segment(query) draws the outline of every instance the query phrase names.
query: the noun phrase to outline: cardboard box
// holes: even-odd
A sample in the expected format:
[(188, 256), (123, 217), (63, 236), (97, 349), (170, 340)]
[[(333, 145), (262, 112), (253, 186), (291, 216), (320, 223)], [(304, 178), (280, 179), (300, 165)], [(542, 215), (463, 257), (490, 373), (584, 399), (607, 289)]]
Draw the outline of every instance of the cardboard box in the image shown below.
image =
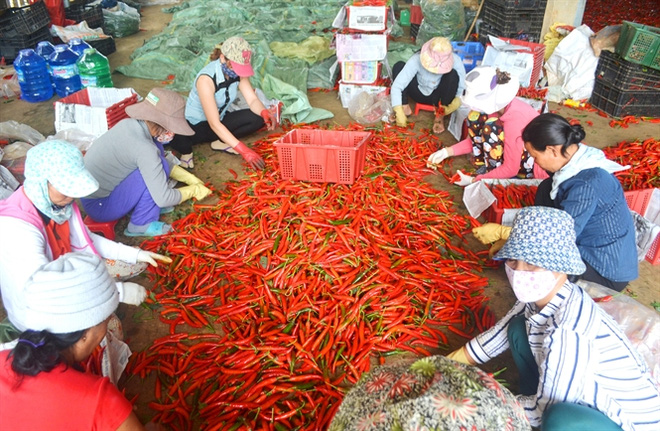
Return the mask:
[(125, 111), (126, 107), (138, 101), (138, 94), (131, 88), (101, 88), (89, 87), (72, 94), (55, 102), (55, 126), (56, 132), (69, 129), (77, 129), (95, 137), (100, 136), (121, 120), (128, 117)]
[(393, 6), (352, 6), (348, 5), (341, 8), (333, 21), (332, 27), (337, 28), (345, 28), (350, 31), (363, 32), (382, 32), (389, 33), (394, 24), (394, 11)]
[(335, 41), (338, 62), (351, 61), (381, 61), (386, 58), (388, 46), (387, 41), (387, 35), (383, 34), (364, 34), (355, 33), (351, 34), (337, 34)]
[(388, 93), (389, 91), (389, 87), (370, 85), (349, 84), (341, 82), (339, 84), (339, 96), (343, 107), (348, 108), (349, 103), (352, 98), (356, 95), (363, 91), (365, 91), (369, 94), (377, 95), (383, 92)]

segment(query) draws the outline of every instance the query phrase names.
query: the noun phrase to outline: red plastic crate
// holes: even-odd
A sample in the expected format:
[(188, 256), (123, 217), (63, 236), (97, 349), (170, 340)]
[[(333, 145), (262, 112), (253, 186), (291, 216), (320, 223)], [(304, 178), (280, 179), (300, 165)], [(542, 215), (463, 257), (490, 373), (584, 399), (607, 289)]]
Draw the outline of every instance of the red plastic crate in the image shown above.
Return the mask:
[(511, 44), (529, 47), (530, 51), (533, 55), (534, 61), (533, 69), (531, 74), (530, 85), (536, 85), (536, 84), (540, 78), (544, 61), (545, 45), (541, 44), (503, 37), (498, 37), (498, 38)]
[[(121, 101), (116, 103), (105, 109), (107, 121), (108, 130), (121, 120), (129, 116), (125, 112), (126, 107), (138, 102), (137, 101), (138, 95), (134, 92), (131, 96)], [(61, 103), (91, 105), (87, 88), (84, 89), (70, 95), (59, 100)]]
[[(639, 214), (644, 216), (647, 208), (651, 200), (651, 198), (655, 189), (636, 190), (624, 192), (624, 195), (629, 208)], [(660, 264), (660, 234), (654, 241), (651, 246), (645, 257), (652, 265), (656, 265)]]
[(362, 172), (366, 155), (367, 144), (371, 137), (371, 132), (318, 130), (314, 129), (296, 129), (289, 132), (273, 144), (277, 149), (280, 171), (282, 178), (315, 182), (325, 182), (345, 184), (352, 184), (359, 177)]

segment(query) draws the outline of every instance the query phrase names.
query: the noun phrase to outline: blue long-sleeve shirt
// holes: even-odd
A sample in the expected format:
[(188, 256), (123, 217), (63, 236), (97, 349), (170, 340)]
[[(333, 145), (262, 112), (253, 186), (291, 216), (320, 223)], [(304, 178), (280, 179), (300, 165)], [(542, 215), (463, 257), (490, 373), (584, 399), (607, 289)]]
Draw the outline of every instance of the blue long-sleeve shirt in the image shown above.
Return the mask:
[(601, 308), (577, 285), (566, 282), (552, 300), (540, 310), (535, 304), (518, 302), (496, 325), (468, 342), (466, 347), (470, 356), (478, 363), (484, 363), (500, 354), (509, 348), (507, 333), (509, 323), (515, 316), (524, 315), (530, 347), (539, 369), (539, 383), (536, 394), (529, 396), (521, 395), (517, 397), (532, 426), (540, 426), (543, 413), (552, 403), (567, 402), (588, 406), (599, 410), (627, 431), (657, 430), (660, 423), (660, 394), (646, 364), (614, 320)]
[[(416, 76), (420, 92), (425, 95), (430, 95), (441, 83), (443, 74), (437, 74), (427, 71), (421, 64), (420, 53), (416, 52), (407, 62), (392, 84), (391, 89), (391, 100), (392, 106), (398, 106), (402, 105), (402, 92)], [(465, 81), (466, 73), (463, 61), (455, 52), (453, 55), (453, 69), (458, 73), (459, 81), (456, 97), (461, 96), (465, 88)]]
[(638, 277), (638, 266), (634, 224), (619, 181), (615, 176), (600, 168), (592, 168), (581, 171), (559, 184), (555, 202), (559, 208), (569, 213), (574, 218), (577, 245), (583, 260), (593, 267), (602, 276), (610, 280), (618, 282), (632, 281)]

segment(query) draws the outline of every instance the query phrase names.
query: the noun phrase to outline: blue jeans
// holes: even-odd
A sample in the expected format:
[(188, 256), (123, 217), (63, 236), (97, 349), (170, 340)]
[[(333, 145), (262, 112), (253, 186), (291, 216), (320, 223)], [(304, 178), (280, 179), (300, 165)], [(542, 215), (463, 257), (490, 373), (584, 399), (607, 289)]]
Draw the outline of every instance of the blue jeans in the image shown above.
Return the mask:
[[(581, 431), (588, 430), (611, 431), (618, 431), (622, 429), (603, 413), (590, 407), (571, 403), (561, 402), (549, 406), (543, 414), (541, 431)], [(513, 357), (519, 372), (519, 385), (520, 393), (524, 395), (532, 395), (537, 393), (539, 381), (539, 375), (538, 366), (533, 356), (526, 331), (525, 319), (522, 315), (511, 319), (508, 328), (508, 340)]]

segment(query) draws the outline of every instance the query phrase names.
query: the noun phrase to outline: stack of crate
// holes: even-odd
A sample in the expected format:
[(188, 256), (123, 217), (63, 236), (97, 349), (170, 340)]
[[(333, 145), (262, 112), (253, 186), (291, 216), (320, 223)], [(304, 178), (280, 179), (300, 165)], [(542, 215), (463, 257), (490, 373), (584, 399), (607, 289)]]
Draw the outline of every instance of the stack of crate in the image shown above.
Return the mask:
[(49, 28), (51, 23), (47, 8), (45, 4), (42, 0), (37, 0), (36, 2), (28, 6), (20, 8), (14, 8), (6, 10), (4, 14), (0, 15), (0, 57), (4, 58), (6, 62), (10, 62), (14, 60), (21, 49), (35, 48), (39, 41), (53, 41)]
[(603, 50), (600, 55), (596, 71), (594, 87), (590, 100), (593, 106), (613, 117), (636, 116), (660, 117), (660, 70), (625, 60), (622, 56), (614, 52)]
[(67, 19), (74, 21), (78, 23), (85, 21), (90, 29), (103, 28), (104, 23), (104, 19), (102, 5), (99, 3), (91, 4), (86, 0), (82, 0), (74, 3), (70, 3), (68, 7), (65, 10), (65, 15)]
[(613, 117), (637, 116), (660, 117), (660, 28), (624, 21), (622, 25), (620, 37), (614, 53), (602, 50), (597, 67), (595, 83), (590, 102), (595, 107)]
[(388, 69), (385, 63), (387, 52), (388, 36), (391, 30), (392, 12), (389, 0), (375, 1), (368, 1), (369, 6), (364, 6), (362, 2), (354, 1), (350, 4), (346, 5), (341, 13), (345, 13), (346, 19), (346, 24), (342, 31), (337, 33), (335, 41), (340, 71), (339, 94), (343, 107), (347, 107), (351, 98), (360, 92), (365, 91), (371, 94), (377, 94), (388, 90), (383, 85), (383, 68)]
[(537, 43), (541, 41), (541, 35), (547, 0), (484, 0), (483, 10), (481, 14), (482, 22), (479, 27), (479, 33), (483, 43), (485, 43), (488, 35), (524, 40)]

